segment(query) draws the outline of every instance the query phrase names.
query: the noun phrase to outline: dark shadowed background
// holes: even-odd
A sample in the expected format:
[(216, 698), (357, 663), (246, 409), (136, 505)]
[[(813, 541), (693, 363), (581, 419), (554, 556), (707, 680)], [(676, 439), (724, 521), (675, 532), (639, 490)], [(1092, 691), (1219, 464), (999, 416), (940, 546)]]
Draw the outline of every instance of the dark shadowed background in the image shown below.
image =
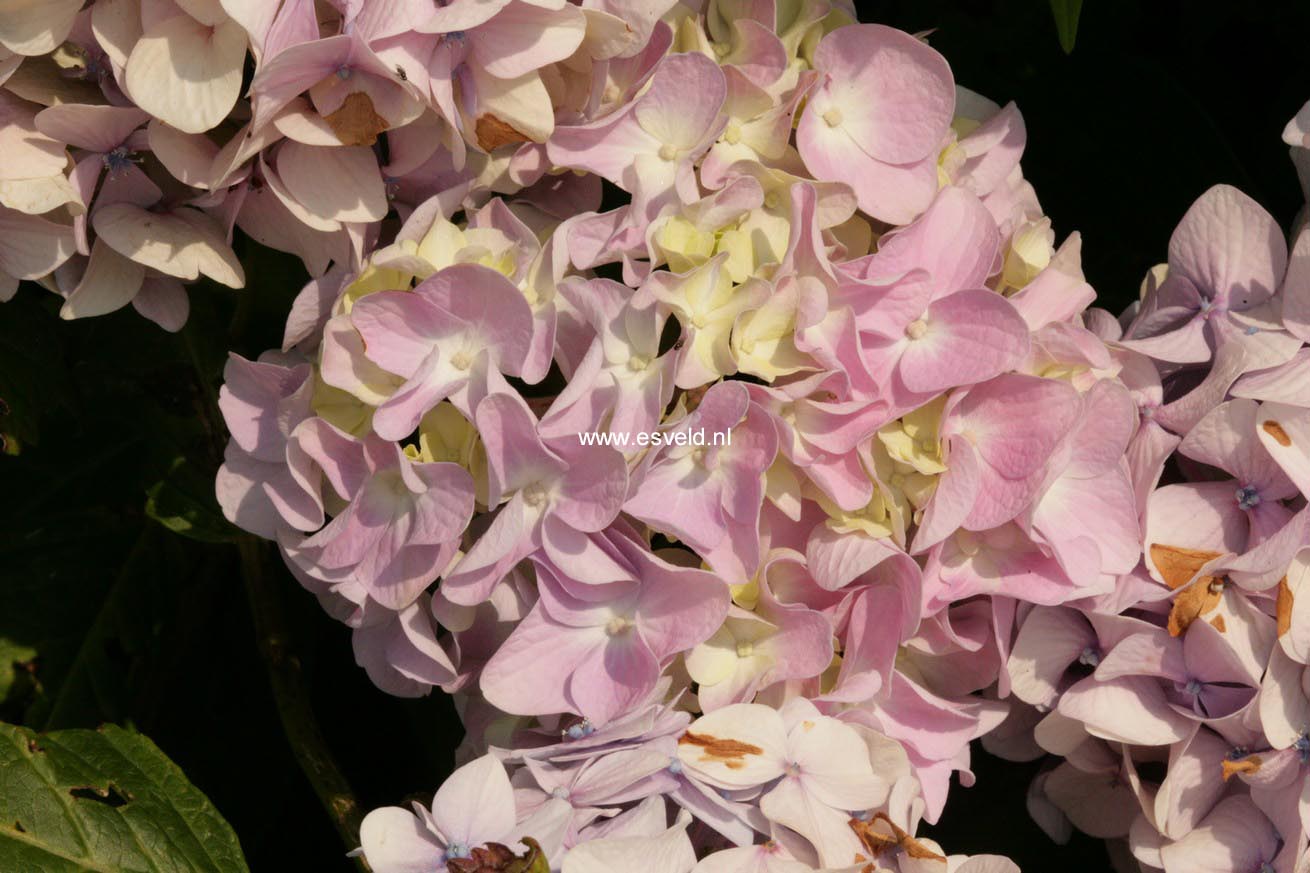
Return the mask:
[[(170, 337), (129, 310), (91, 321), (59, 323), (53, 296), (27, 288), (0, 313), (0, 428), (19, 454), (0, 457), (0, 719), (40, 728), (93, 727), (105, 720), (131, 725), (152, 737), (233, 823), (254, 870), (348, 870), (340, 842), (303, 776), (281, 729), (232, 545), (180, 537), (149, 518), (150, 514), (203, 536), (222, 433), (210, 403), (228, 346), (252, 356), (280, 341), (282, 317), (304, 278), (290, 261), (237, 243), (251, 283), (243, 293), (193, 289), (193, 318), (181, 337)], [(1060, 237), (1081, 230), (1086, 274), (1114, 312), (1135, 297), (1143, 271), (1164, 259), (1170, 232), (1190, 203), (1210, 185), (1227, 181), (1250, 193), (1286, 225), (1301, 206), (1300, 190), (1279, 133), (1310, 93), (1310, 4), (1259, 2), (1228, 4), (1087, 0), (1073, 54), (1061, 51), (1049, 6), (1040, 0), (907, 0), (871, 4), (861, 17), (915, 31), (936, 29), (931, 41), (949, 59), (959, 82), (998, 101), (1017, 100), (1030, 132), (1024, 167)], [(349, 633), (281, 572), (271, 590), (287, 620), (277, 641), (303, 670), (310, 701), (327, 743), (365, 808), (429, 796), (449, 767), (460, 730), (446, 699), (398, 700), (376, 691), (353, 662)], [(1023, 793), (1037, 765), (1011, 765), (976, 754), (977, 787), (954, 791), (941, 824), (930, 831), (953, 852), (1009, 854), (1029, 873), (1108, 870), (1106, 852), (1096, 841), (1078, 837), (1067, 847), (1053, 846), (1026, 817)]]

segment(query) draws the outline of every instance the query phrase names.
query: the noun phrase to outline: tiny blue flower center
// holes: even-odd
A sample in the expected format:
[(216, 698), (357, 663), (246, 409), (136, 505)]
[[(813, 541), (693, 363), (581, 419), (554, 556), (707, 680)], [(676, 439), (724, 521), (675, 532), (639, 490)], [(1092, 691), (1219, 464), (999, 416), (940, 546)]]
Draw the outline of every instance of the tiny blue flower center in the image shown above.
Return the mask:
[(1254, 325), (1249, 325), (1245, 330), (1245, 336), (1252, 336), (1259, 332), (1259, 328)]
[(104, 154), (101, 162), (112, 177), (124, 171), (134, 162), (133, 153), (127, 146), (121, 145)]
[(1202, 683), (1195, 679), (1190, 679), (1185, 686), (1188, 693), (1194, 696), (1198, 695), (1202, 689)]
[(471, 852), (468, 846), (459, 842), (450, 844), (447, 848), (445, 854), (448, 859), (466, 859), (471, 857)]
[(578, 740), (591, 736), (595, 731), (595, 727), (586, 719), (569, 727), (564, 733), (565, 737), (571, 740)]
[(1310, 763), (1310, 734), (1304, 733), (1294, 742), (1293, 747), (1297, 752), (1302, 764)]
[(340, 80), (344, 81), (350, 79), (353, 74), (352, 69), (344, 65), (337, 68), (335, 74)]
[(569, 790), (562, 786), (560, 786), (553, 789), (551, 793), (553, 797), (557, 799), (566, 800), (569, 798), (570, 794)]
[(684, 766), (681, 760), (677, 758), (672, 758), (667, 766), (667, 770), (674, 775), (678, 775), (683, 772)]
[(1235, 498), (1239, 507), (1244, 510), (1249, 510), (1260, 504), (1262, 498), (1255, 486), (1247, 485), (1238, 489), (1235, 493)]
[(1088, 646), (1081, 651), (1077, 662), (1086, 666), (1094, 668), (1098, 666), (1100, 662), (1100, 654), (1094, 647)]

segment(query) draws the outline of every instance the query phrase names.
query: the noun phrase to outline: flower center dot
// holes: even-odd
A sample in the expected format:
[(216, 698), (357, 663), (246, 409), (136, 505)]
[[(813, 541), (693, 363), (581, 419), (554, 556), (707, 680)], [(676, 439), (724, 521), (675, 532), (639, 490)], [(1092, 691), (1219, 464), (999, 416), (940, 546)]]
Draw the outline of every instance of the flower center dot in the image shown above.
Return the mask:
[(130, 164), (134, 163), (131, 150), (125, 146), (120, 146), (102, 155), (102, 163), (111, 176), (126, 170)]
[(522, 490), (524, 500), (530, 507), (539, 507), (546, 501), (547, 493), (546, 489), (539, 483), (533, 483)]
[(678, 156), (678, 150), (672, 145), (666, 144), (661, 146), (658, 153), (660, 158), (665, 161), (672, 161)]
[(926, 334), (928, 325), (923, 319), (916, 319), (908, 324), (905, 329), (905, 333), (907, 337), (913, 340), (917, 340), (922, 338)]
[(843, 114), (839, 108), (833, 107), (823, 113), (822, 118), (829, 127), (835, 127), (841, 124), (843, 120)]
[(619, 616), (615, 616), (606, 624), (605, 631), (611, 637), (616, 636), (625, 632), (632, 626), (632, 622), (627, 618)]
[(1239, 508), (1243, 510), (1249, 510), (1260, 504), (1261, 497), (1257, 489), (1253, 486), (1248, 485), (1240, 488), (1236, 491), (1235, 495)]
[(739, 642), (736, 646), (736, 653), (738, 657), (743, 659), (753, 656), (753, 643), (749, 642)]

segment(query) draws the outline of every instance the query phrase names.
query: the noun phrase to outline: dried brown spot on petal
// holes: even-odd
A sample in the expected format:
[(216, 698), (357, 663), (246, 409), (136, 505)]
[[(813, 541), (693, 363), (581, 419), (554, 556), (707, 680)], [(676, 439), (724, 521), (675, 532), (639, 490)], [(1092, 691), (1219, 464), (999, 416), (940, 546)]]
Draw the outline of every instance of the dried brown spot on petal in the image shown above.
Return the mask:
[(1223, 554), (1218, 552), (1153, 543), (1148, 547), (1152, 561), (1169, 587), (1176, 590), (1187, 584), (1205, 564)]
[(1287, 447), (1292, 446), (1292, 441), (1290, 437), (1278, 422), (1271, 420), (1267, 420), (1262, 423), (1262, 429), (1272, 437), (1280, 446)]
[(1226, 623), (1224, 617), (1221, 615), (1217, 615), (1210, 619), (1210, 624), (1221, 633), (1226, 632)]
[(531, 837), (525, 837), (521, 840), (529, 849), (524, 855), (517, 855), (505, 845), (493, 842), (481, 847), (471, 849), (469, 858), (448, 859), (446, 868), (449, 873), (546, 873), (549, 869), (549, 865), (539, 844)]
[(694, 412), (699, 406), (709, 389), (709, 386), (703, 386), (685, 391), (686, 405), (686, 410), (688, 414)]
[(1257, 755), (1250, 755), (1237, 761), (1225, 760), (1221, 762), (1224, 781), (1228, 781), (1231, 777), (1237, 774), (1253, 774), (1259, 771), (1262, 765), (1262, 759)]
[(1214, 609), (1221, 602), (1224, 584), (1222, 580), (1214, 577), (1199, 577), (1195, 583), (1179, 592), (1176, 596), (1168, 618), (1168, 630), (1171, 636), (1177, 637), (1182, 635), (1192, 622)]
[(490, 152), (504, 145), (529, 141), (530, 137), (517, 130), (509, 124), (493, 115), (485, 114), (478, 117), (475, 124), (475, 131), (478, 144), (484, 150)]
[(1290, 630), (1292, 619), (1292, 614), (1294, 598), (1285, 576), (1280, 582), (1278, 586), (1276, 605), (1277, 634), (1280, 638)]
[(744, 758), (748, 755), (762, 755), (764, 751), (760, 747), (736, 740), (719, 738), (687, 731), (679, 739), (679, 744), (699, 747), (702, 751), (701, 762), (718, 762), (731, 769), (741, 769), (744, 765)]
[(386, 119), (377, 114), (370, 97), (364, 92), (351, 92), (338, 109), (324, 117), (342, 144), (348, 146), (370, 146), (376, 143), (377, 135), (390, 127)]
[(898, 849), (908, 857), (918, 860), (935, 860), (946, 864), (946, 858), (930, 849), (897, 825), (884, 813), (878, 812), (868, 822), (853, 818), (848, 823), (861, 842), (874, 858), (878, 858), (885, 852), (892, 849)]

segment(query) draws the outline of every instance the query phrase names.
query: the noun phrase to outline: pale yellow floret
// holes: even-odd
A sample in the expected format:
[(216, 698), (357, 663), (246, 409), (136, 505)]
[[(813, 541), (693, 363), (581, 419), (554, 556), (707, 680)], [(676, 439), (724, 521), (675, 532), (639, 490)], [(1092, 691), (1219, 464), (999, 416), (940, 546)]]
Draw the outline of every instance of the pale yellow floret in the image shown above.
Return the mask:
[(878, 431), (878, 438), (892, 459), (926, 475), (935, 475), (944, 472), (946, 468), (942, 462), (939, 433), (940, 421), (946, 399), (944, 395), (886, 425)]
[(664, 255), (669, 269), (678, 273), (687, 272), (705, 263), (713, 257), (717, 250), (718, 236), (713, 232), (699, 229), (690, 221), (680, 216), (672, 216), (661, 222), (653, 237), (653, 241)]
[(419, 424), (419, 453), (424, 462), (446, 462), (455, 463), (471, 471), (473, 458), (480, 445), (480, 439), (475, 428), (454, 405), (444, 400), (423, 416)]
[(732, 331), (731, 348), (739, 371), (757, 376), (767, 382), (772, 382), (779, 377), (799, 371), (812, 363), (808, 356), (797, 350), (794, 342), (796, 307), (795, 293), (773, 293), (759, 308), (743, 312)]
[(1054, 235), (1049, 218), (1044, 216), (1038, 220), (1024, 224), (1014, 233), (1005, 257), (999, 291), (1005, 293), (1025, 287), (1049, 265), (1055, 252)]
[(803, 494), (799, 475), (789, 461), (780, 453), (765, 473), (765, 492), (767, 499), (775, 505), (785, 516), (798, 521), (801, 515)]
[(856, 214), (844, 222), (828, 229), (831, 234), (844, 250), (844, 259), (855, 259), (868, 254), (873, 250), (874, 236), (873, 229), (866, 220)]
[(952, 120), (951, 127), (957, 139), (963, 139), (978, 129), (981, 125), (983, 121), (963, 116), (957, 116)]
[(694, 331), (688, 351), (704, 374), (713, 377), (729, 375), (735, 370), (729, 343), (733, 324), (743, 311), (758, 304), (767, 290), (750, 283), (736, 287), (716, 259), (690, 273), (676, 286), (659, 296), (673, 309), (684, 326)]
[(503, 232), (494, 228), (462, 228), (438, 215), (429, 231), (419, 243), (416, 252), (417, 256), (432, 265), (434, 272), (456, 264), (478, 264), (497, 271), (508, 277), (513, 275), (517, 266), (514, 256), (515, 250), (514, 242)]
[(773, 659), (758, 645), (776, 632), (777, 627), (754, 615), (726, 618), (723, 625), (708, 639), (695, 647), (685, 657), (684, 663), (691, 679), (702, 686), (714, 686), (731, 679), (740, 671), (761, 676), (772, 665)]
[(349, 392), (326, 384), (316, 369), (313, 394), (311, 400), (311, 408), (314, 414), (341, 430), (356, 436), (363, 436), (370, 432), (373, 407), (363, 402)]
[(843, 510), (824, 493), (817, 490), (812, 494), (828, 516), (827, 526), (838, 533), (862, 533), (875, 538), (892, 538), (895, 530), (889, 505), (881, 489), (875, 487), (871, 499), (865, 506), (853, 511)]
[(965, 161), (967, 160), (967, 156), (955, 137), (951, 137), (950, 141), (943, 147), (938, 156), (937, 171), (939, 188), (943, 188), (953, 183)]
[(676, 53), (700, 53), (717, 60), (712, 43), (701, 27), (695, 14), (689, 7), (679, 4), (665, 14), (665, 20), (674, 26), (674, 40), (670, 51)]
[(747, 582), (730, 585), (730, 591), (733, 602), (741, 608), (752, 611), (757, 607), (760, 594), (760, 585), (758, 577)]
[(1141, 299), (1145, 300), (1149, 294), (1162, 285), (1169, 272), (1169, 268), (1167, 263), (1162, 263), (1154, 266), (1148, 271), (1139, 288), (1139, 294)]
[(347, 285), (334, 310), (338, 314), (349, 313), (357, 301), (371, 294), (387, 290), (408, 290), (415, 278), (414, 274), (395, 269), (377, 267), (367, 263), (353, 282)]

